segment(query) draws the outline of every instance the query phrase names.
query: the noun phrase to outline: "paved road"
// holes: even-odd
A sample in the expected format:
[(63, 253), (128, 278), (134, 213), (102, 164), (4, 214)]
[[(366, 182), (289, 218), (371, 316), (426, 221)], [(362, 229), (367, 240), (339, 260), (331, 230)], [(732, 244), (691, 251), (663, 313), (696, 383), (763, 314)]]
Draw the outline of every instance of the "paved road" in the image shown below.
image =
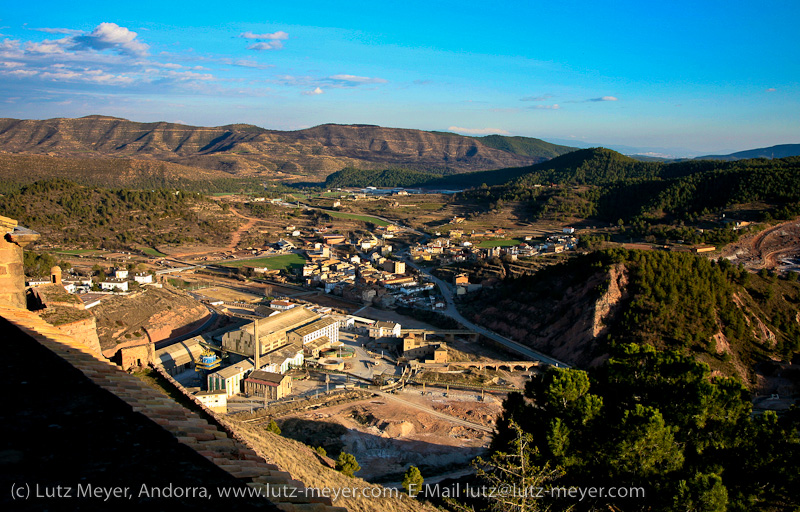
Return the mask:
[(210, 318), (201, 326), (188, 333), (181, 335), (156, 342), (155, 347), (156, 350), (169, 346), (173, 344), (187, 340), (201, 334), (210, 328), (211, 325), (217, 320), (218, 314), (213, 308), (206, 305), (206, 307), (211, 314)]
[(539, 361), (555, 366), (569, 368), (570, 365), (532, 349), (526, 346), (473, 323), (462, 316), (455, 307), (452, 288), (449, 284), (434, 276), (422, 268), (413, 263), (410, 259), (406, 258), (406, 263), (410, 266), (427, 275), (439, 288), (446, 301), (447, 307), (440, 312), (452, 318), (468, 328), (499, 343), (512, 351), (534, 360)]
[(436, 417), (450, 422), (465, 427), (490, 433), (494, 433), (494, 429), (490, 427), (458, 418), (444, 413), (439, 412), (429, 407), (425, 406), (400, 398), (396, 395), (379, 391), (373, 391), (374, 393), (407, 406), (423, 411)]

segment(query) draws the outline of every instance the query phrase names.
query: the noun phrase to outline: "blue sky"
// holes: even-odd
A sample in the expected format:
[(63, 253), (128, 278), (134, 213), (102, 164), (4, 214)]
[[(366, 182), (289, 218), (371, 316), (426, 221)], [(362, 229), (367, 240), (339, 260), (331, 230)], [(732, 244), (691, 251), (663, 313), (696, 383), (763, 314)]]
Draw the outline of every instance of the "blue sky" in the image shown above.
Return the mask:
[(0, 10), (0, 116), (36, 119), (104, 114), (140, 121), (168, 121), (199, 125), (249, 123), (272, 129), (293, 130), (325, 123), (361, 123), (478, 135), (496, 133), (607, 145), (626, 145), (672, 154), (739, 150), (800, 141), (800, 1), (611, 1), (487, 2), (483, 1), (325, 2), (307, 0), (292, 7), (285, 2), (185, 2), (163, 1), (131, 4), (86, 1), (71, 3), (38, 1), (33, 9), (20, 2)]

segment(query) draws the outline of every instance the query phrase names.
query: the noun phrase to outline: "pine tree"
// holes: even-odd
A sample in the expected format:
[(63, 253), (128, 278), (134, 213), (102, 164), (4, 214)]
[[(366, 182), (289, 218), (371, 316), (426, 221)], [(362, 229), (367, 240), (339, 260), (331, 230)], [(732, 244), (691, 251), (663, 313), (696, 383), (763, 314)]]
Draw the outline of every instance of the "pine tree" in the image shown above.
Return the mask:
[(414, 496), (421, 491), (424, 480), (419, 469), (415, 466), (411, 465), (406, 472), (401, 485), (406, 489), (410, 496)]

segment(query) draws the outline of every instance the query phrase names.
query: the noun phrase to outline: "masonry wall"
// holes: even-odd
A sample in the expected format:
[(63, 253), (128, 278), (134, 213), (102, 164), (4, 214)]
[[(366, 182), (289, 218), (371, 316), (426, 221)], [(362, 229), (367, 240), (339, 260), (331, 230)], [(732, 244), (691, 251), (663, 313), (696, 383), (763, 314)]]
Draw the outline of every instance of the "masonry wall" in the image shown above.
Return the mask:
[(91, 318), (64, 324), (58, 325), (57, 328), (66, 334), (72, 336), (83, 343), (97, 355), (101, 355), (101, 349), (96, 327), (96, 319), (92, 316)]
[(0, 304), (22, 309), (26, 308), (25, 287), (23, 263), (23, 249), (18, 245), (8, 240), (8, 235), (4, 235), (0, 240)]

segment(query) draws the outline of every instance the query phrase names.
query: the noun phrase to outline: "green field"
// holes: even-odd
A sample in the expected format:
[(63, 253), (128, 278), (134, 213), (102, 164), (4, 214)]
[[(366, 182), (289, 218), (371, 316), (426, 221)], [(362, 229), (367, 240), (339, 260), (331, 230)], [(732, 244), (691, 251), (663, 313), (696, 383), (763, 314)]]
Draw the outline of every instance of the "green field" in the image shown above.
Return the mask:
[(509, 247), (519, 245), (523, 241), (520, 239), (515, 238), (511, 239), (497, 239), (485, 240), (476, 245), (480, 248), (503, 247)]
[(62, 250), (54, 251), (58, 254), (73, 255), (81, 255), (93, 253), (97, 252), (96, 250), (92, 249), (78, 249), (74, 250)]
[(147, 255), (155, 257), (163, 257), (167, 255), (165, 254), (160, 252), (153, 248), (145, 248), (141, 251)]
[(331, 217), (358, 220), (366, 222), (369, 222), (378, 226), (386, 226), (390, 223), (384, 220), (369, 216), (329, 211), (324, 211), (331, 216)]
[(306, 263), (306, 259), (297, 254), (291, 254), (244, 260), (226, 263), (223, 263), (223, 266), (235, 268), (239, 268), (246, 265), (251, 266), (266, 267), (272, 270), (281, 269), (289, 269), (295, 267), (301, 266)]

